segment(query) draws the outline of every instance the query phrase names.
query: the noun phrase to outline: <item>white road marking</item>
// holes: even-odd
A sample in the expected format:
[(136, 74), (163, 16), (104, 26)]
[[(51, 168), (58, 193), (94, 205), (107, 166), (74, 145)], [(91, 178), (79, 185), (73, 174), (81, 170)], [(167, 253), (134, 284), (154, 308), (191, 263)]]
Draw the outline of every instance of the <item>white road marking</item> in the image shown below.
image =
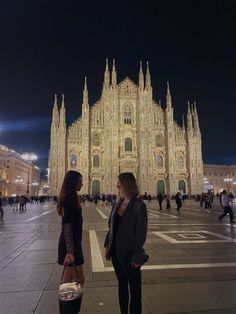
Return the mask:
[(152, 210), (148, 210), (149, 215), (152, 215), (157, 217), (158, 218), (171, 218), (178, 219), (181, 218), (174, 215), (166, 213), (158, 212), (156, 212)]
[(41, 217), (50, 213), (53, 211), (55, 211), (55, 209), (51, 209), (53, 210), (50, 210), (41, 214), (42, 215), (35, 216), (26, 220), (26, 222), (29, 222)]
[(97, 212), (99, 213), (102, 218), (107, 219), (109, 218), (97, 207), (96, 208)]
[[(185, 230), (181, 231), (163, 231), (161, 232), (157, 231), (153, 231), (152, 233), (160, 237), (170, 243), (175, 244), (192, 243), (190, 244), (197, 243), (211, 243), (230, 242), (236, 242), (236, 239), (234, 238), (228, 237), (220, 234), (202, 230), (198, 231), (188, 231)], [(179, 235), (180, 234), (192, 234), (201, 233), (213, 236), (218, 239), (214, 240), (176, 240), (176, 239), (169, 236), (165, 233), (171, 234), (175, 234)]]
[(105, 270), (105, 269), (102, 256), (100, 249), (98, 240), (97, 235), (95, 230), (89, 230), (90, 244), (91, 254), (92, 268), (93, 272), (104, 272)]
[[(236, 267), (236, 262), (231, 262), (227, 263), (210, 263), (190, 264), (168, 264), (162, 265), (164, 264), (156, 265), (146, 265), (142, 266), (141, 270), (158, 270), (177, 269), (189, 269), (204, 268), (208, 268), (227, 267)], [(113, 267), (104, 267), (104, 272), (112, 272), (114, 271)]]

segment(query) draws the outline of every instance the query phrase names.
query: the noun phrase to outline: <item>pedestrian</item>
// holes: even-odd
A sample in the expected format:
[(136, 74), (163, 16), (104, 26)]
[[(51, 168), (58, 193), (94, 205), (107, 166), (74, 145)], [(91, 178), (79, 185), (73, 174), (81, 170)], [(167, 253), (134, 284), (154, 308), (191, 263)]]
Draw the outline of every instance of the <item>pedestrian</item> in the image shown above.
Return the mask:
[(168, 193), (166, 196), (166, 210), (170, 210), (171, 208), (170, 200), (170, 196)]
[(235, 223), (234, 220), (231, 204), (232, 200), (232, 198), (228, 195), (226, 190), (223, 190), (221, 196), (221, 204), (224, 210), (224, 213), (218, 217), (219, 221), (229, 213), (230, 218), (230, 222), (231, 224)]
[(157, 198), (157, 199), (159, 203), (159, 209), (162, 210), (162, 207), (163, 197), (162, 193), (158, 193)]
[(3, 205), (2, 196), (2, 192), (0, 192), (0, 220), (3, 221), (4, 213), (4, 211), (2, 207)]
[(13, 209), (13, 211), (18, 211), (19, 197), (17, 194), (14, 198)]
[(178, 192), (175, 196), (176, 203), (177, 207), (176, 209), (180, 215), (180, 209), (182, 206), (182, 197), (180, 192)]
[(145, 204), (140, 197), (136, 180), (132, 173), (123, 173), (118, 176), (117, 186), (120, 196), (120, 197), (116, 204), (112, 208), (109, 220), (109, 230), (106, 236), (104, 245), (106, 249), (105, 260), (112, 260), (113, 265), (118, 281), (118, 288), (119, 304), (121, 313), (125, 313), (138, 314), (142, 313), (141, 290), (141, 267), (148, 259), (148, 255), (146, 255), (143, 246), (145, 242), (147, 234), (147, 209)]
[(20, 207), (19, 210), (20, 212), (24, 210), (25, 202), (25, 198), (22, 194), (19, 200)]
[[(82, 175), (76, 171), (68, 171), (65, 176), (59, 196), (57, 207), (58, 214), (62, 217), (62, 229), (59, 240), (58, 247), (58, 265), (64, 265), (62, 282), (66, 282), (79, 281), (82, 287), (84, 283), (84, 274), (83, 270), (84, 258), (81, 244), (82, 240), (83, 221), (82, 210), (77, 193), (83, 185), (82, 180)], [(69, 313), (75, 314), (79, 313), (81, 305), (81, 298), (76, 301), (79, 301), (75, 303), (76, 309), (71, 310), (65, 309), (69, 303), (59, 301), (60, 314)]]

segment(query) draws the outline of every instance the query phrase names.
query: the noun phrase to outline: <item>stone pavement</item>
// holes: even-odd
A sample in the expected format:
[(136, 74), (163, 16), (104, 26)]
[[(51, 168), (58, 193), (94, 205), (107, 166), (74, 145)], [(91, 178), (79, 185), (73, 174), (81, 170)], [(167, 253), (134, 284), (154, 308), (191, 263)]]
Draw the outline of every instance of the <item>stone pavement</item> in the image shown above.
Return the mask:
[[(143, 268), (143, 313), (165, 314), (190, 313), (202, 314), (206, 313), (217, 314), (236, 313), (236, 300), (235, 296), (236, 286), (236, 226), (229, 224), (229, 216), (219, 223), (217, 216), (222, 210), (216, 203), (212, 212), (208, 213), (198, 208), (199, 204), (192, 201), (185, 202), (181, 215), (177, 215), (174, 202), (170, 212), (165, 210), (158, 210), (156, 200), (148, 204), (149, 228), (146, 246), (146, 250), (150, 257), (149, 261)], [(56, 213), (54, 205), (49, 204), (43, 205), (28, 205), (27, 212), (20, 214), (12, 211), (10, 206), (5, 207), (5, 222), (0, 224), (0, 314), (32, 313), (41, 314), (58, 314), (57, 292), (61, 269), (56, 263), (57, 255), (57, 243), (60, 230), (60, 218)], [(104, 313), (119, 313), (117, 294), (117, 284), (113, 270), (110, 263), (104, 260), (104, 252), (103, 243), (107, 228), (107, 222), (110, 210), (110, 206), (97, 205), (86, 203), (83, 207), (84, 224), (83, 243), (84, 253), (86, 262), (84, 266), (86, 279), (81, 313), (87, 314)]]

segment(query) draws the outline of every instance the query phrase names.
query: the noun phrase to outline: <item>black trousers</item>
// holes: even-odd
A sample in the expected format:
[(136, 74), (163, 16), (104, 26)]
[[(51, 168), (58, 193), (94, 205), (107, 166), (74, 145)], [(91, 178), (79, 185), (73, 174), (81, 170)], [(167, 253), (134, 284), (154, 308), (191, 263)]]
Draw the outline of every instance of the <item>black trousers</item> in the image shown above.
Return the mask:
[(162, 210), (162, 202), (164, 201), (160, 200), (158, 201), (159, 203), (159, 209)]
[(170, 209), (169, 210), (171, 209), (170, 202), (167, 202), (166, 205), (166, 209)]
[(3, 220), (4, 215), (4, 211), (2, 207), (0, 207), (0, 219)]
[(226, 206), (222, 207), (224, 208), (224, 213), (221, 215), (219, 217), (220, 220), (227, 215), (228, 212), (230, 216), (230, 222), (233, 222), (234, 218), (233, 219), (233, 214), (231, 206)]
[(125, 268), (120, 264), (115, 256), (113, 256), (112, 261), (118, 281), (118, 290), (119, 302), (121, 314), (142, 314), (141, 288), (141, 272), (140, 268), (135, 268), (130, 266)]
[(182, 206), (182, 202), (176, 202), (177, 206), (176, 210), (179, 212), (179, 210)]

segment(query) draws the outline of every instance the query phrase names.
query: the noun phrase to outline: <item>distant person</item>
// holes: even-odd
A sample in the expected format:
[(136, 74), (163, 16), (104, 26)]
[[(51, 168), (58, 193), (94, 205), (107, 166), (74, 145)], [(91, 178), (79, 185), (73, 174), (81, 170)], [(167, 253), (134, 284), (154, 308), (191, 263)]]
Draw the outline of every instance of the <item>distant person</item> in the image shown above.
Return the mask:
[(230, 222), (231, 224), (235, 223), (234, 220), (232, 208), (231, 206), (232, 198), (228, 195), (226, 190), (223, 190), (221, 196), (221, 204), (224, 210), (224, 213), (218, 217), (219, 221), (223, 218), (229, 213), (230, 218)]
[(163, 194), (162, 193), (158, 193), (157, 198), (159, 205), (159, 209), (162, 210), (162, 204), (164, 197), (163, 199)]
[(180, 192), (179, 192), (175, 195), (175, 199), (177, 207), (176, 209), (180, 215), (180, 209), (182, 206), (182, 196)]
[(0, 220), (3, 221), (4, 213), (4, 211), (2, 207), (3, 206), (2, 193), (1, 191), (0, 194)]
[(25, 202), (25, 198), (22, 194), (19, 200), (20, 207), (19, 210), (20, 212), (24, 210)]
[(145, 204), (140, 197), (136, 180), (132, 173), (123, 173), (118, 176), (117, 187), (119, 191), (120, 197), (118, 201), (112, 208), (109, 220), (109, 230), (106, 236), (104, 245), (106, 249), (106, 260), (112, 260), (113, 265), (118, 281), (118, 289), (120, 312), (126, 314), (142, 314), (141, 283), (141, 266), (149, 259), (143, 248), (147, 234), (147, 209)]
[(170, 210), (171, 208), (170, 200), (171, 200), (170, 196), (168, 193), (166, 196), (166, 210)]

